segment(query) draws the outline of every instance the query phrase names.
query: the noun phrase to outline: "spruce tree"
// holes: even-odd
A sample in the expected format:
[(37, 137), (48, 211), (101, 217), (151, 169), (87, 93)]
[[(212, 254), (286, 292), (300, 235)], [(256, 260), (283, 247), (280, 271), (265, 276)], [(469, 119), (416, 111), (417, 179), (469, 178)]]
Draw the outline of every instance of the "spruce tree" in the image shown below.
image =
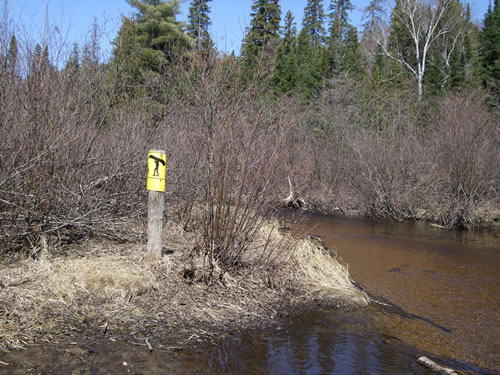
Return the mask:
[(494, 105), (498, 105), (500, 98), (500, 0), (495, 0), (493, 9), (490, 5), (483, 21), (483, 28), (480, 35), (481, 49), (481, 57), (483, 69), (483, 81), (485, 86), (489, 91), (491, 95), (491, 103)]
[(274, 49), (279, 39), (279, 34), (281, 15), (281, 9), (278, 0), (253, 0), (250, 27), (244, 40), (243, 39), (242, 52), (243, 61), (242, 66), (242, 78), (244, 82), (249, 82), (254, 79), (256, 75), (261, 74), (265, 76), (270, 73), (272, 62), (274, 58)]
[(449, 5), (443, 17), (443, 22), (448, 22), (453, 23), (458, 26), (445, 33), (438, 36), (429, 52), (429, 62), (424, 81), (427, 93), (433, 95), (443, 94), (451, 90), (467, 87), (476, 87), (479, 81), (478, 72), (478, 54), (477, 27), (472, 24), (470, 17), (470, 9), (468, 5), (465, 7), (457, 0), (452, 0)]
[(195, 42), (195, 48), (198, 50), (207, 51), (213, 48), (214, 45), (208, 30), (211, 23), (209, 15), (210, 9), (208, 3), (213, 0), (192, 0), (189, 9), (187, 30), (189, 36), (191, 36)]
[(362, 49), (365, 53), (365, 63), (368, 70), (372, 73), (375, 71), (376, 66), (375, 62), (377, 58), (377, 51), (380, 51), (380, 47), (377, 42), (379, 39), (379, 34), (382, 29), (383, 19), (385, 12), (383, 5), (383, 0), (371, 0), (369, 4), (363, 10), (362, 23), (362, 37), (361, 41)]
[(309, 38), (310, 42), (314, 48), (318, 48), (323, 42), (325, 38), (324, 17), (324, 12), (322, 2), (322, 0), (308, 0), (306, 6), (304, 10), (303, 29), (305, 33)]
[(339, 72), (343, 63), (342, 53), (344, 40), (346, 36), (347, 32), (350, 28), (348, 21), (348, 12), (354, 8), (349, 0), (331, 0), (329, 8), (329, 30), (330, 34), (329, 41), (329, 53), (331, 70), (335, 73)]
[(5, 70), (7, 74), (11, 76), (11, 78), (14, 78), (16, 74), (17, 63), (18, 53), (18, 48), (17, 41), (15, 35), (12, 35), (10, 42), (6, 60), (6, 66)]
[(297, 49), (297, 31), (296, 26), (292, 12), (288, 11), (285, 16), (283, 31), (283, 36), (276, 54), (275, 66), (271, 83), (272, 85), (273, 94), (277, 96), (288, 93), (294, 90), (297, 86), (298, 72)]
[(362, 65), (363, 63), (363, 57), (360, 48), (360, 44), (358, 38), (357, 28), (353, 26), (349, 26), (345, 39), (343, 50), (343, 56), (341, 68), (342, 71), (347, 73), (353, 77), (357, 79), (361, 79), (365, 73)]
[(68, 75), (71, 80), (75, 80), (78, 72), (79, 71), (81, 66), (80, 59), (80, 52), (79, 47), (77, 43), (74, 43), (71, 51), (65, 66), (64, 70)]
[(310, 36), (303, 27), (299, 33), (297, 43), (297, 62), (299, 73), (297, 79), (297, 88), (304, 98), (310, 99), (321, 82), (320, 62), (322, 49), (319, 47), (315, 47), (311, 42)]

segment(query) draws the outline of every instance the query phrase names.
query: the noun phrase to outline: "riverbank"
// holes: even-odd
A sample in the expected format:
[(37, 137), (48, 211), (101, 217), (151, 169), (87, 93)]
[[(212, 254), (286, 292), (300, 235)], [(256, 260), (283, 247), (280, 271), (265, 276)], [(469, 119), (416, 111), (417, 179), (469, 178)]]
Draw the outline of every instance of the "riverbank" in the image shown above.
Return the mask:
[[(40, 251), (39, 259), (25, 258), (3, 263), (0, 272), (0, 345), (3, 350), (21, 348), (34, 343), (52, 343), (85, 338), (107, 337), (117, 340), (125, 340), (174, 350), (214, 337), (241, 330), (271, 325), (292, 312), (315, 305), (333, 306), (343, 308), (366, 306), (369, 298), (351, 283), (347, 269), (319, 245), (309, 240), (298, 240), (278, 232), (276, 224), (269, 224), (263, 227), (245, 261), (245, 266), (214, 281), (207, 282), (205, 263), (202, 257), (193, 255), (194, 234), (184, 231), (180, 225), (168, 221), (164, 234), (164, 249), (162, 259), (150, 261), (145, 258), (146, 245), (143, 226), (124, 222), (134, 240), (124, 243), (114, 241), (88, 240), (76, 245), (66, 246), (48, 246)], [(262, 253), (262, 242), (267, 242), (271, 252)], [(266, 262), (261, 262), (263, 254), (268, 258)]]
[(398, 222), (407, 222), (422, 221), (444, 229), (457, 230), (490, 231), (496, 233), (500, 233), (500, 210), (493, 204), (489, 204), (475, 207), (469, 210), (458, 210), (452, 215), (448, 207), (436, 205), (432, 206), (420, 205), (423, 208), (403, 209), (399, 207), (391, 210), (383, 209), (374, 205), (370, 205), (365, 202), (361, 202), (355, 197), (338, 197), (331, 200), (325, 199), (325, 196), (313, 196), (305, 198), (309, 204), (306, 208), (311, 213), (316, 214), (366, 218), (370, 220), (390, 220)]

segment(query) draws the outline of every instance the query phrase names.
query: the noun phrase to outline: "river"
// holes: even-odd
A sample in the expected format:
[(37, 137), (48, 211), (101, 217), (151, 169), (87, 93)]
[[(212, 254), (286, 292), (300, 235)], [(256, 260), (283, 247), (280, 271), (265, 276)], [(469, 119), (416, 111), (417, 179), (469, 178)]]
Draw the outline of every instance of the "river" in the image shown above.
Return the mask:
[(291, 318), (282, 330), (255, 332), (220, 343), (204, 364), (215, 373), (324, 374), (423, 374), (427, 371), (415, 361), (419, 356), (426, 355), (439, 363), (469, 374), (492, 374), (500, 372), (500, 322), (499, 318), (500, 286), (500, 238), (492, 232), (456, 232), (433, 227), (426, 223), (379, 223), (356, 219), (319, 216), (310, 216), (305, 222), (294, 226), (294, 232), (321, 236), (329, 249), (349, 265), (350, 275), (378, 302), (365, 309), (344, 312), (319, 310), (300, 314)]
[(223, 340), (215, 340), (203, 346), (175, 353), (148, 352), (140, 347), (125, 347), (118, 343), (107, 343), (105, 348), (96, 348), (107, 355), (93, 360), (91, 372), (88, 365), (80, 364), (81, 372), (65, 372), (63, 356), (70, 356), (67, 349), (60, 349), (60, 358), (53, 352), (49, 361), (46, 352), (30, 351), (30, 358), (36, 363), (49, 363), (50, 373), (98, 374), (105, 373), (162, 374), (176, 373), (187, 374), (223, 373), (236, 374), (432, 374), (416, 362), (419, 356), (425, 355), (442, 365), (454, 368), (465, 374), (500, 374), (500, 323), (499, 319), (500, 285), (500, 237), (492, 232), (458, 232), (435, 228), (426, 223), (378, 223), (355, 219), (314, 215), (292, 229), (297, 234), (312, 234), (321, 236), (329, 250), (349, 265), (350, 274), (376, 301), (366, 308), (353, 311), (345, 311), (318, 309), (294, 315), (277, 328), (242, 333)]

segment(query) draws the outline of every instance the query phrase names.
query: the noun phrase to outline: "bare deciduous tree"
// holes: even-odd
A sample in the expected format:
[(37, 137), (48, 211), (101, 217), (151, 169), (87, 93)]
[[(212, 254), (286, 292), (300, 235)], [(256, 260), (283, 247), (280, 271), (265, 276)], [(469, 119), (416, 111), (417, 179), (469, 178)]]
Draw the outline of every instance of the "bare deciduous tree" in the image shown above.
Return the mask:
[[(387, 31), (381, 32), (378, 39), (378, 43), (388, 57), (397, 61), (401, 64), (414, 76), (417, 81), (419, 99), (422, 99), (424, 77), (428, 60), (429, 52), (434, 43), (440, 38), (455, 31), (460, 27), (461, 21), (461, 17), (455, 17), (447, 16), (448, 10), (453, 5), (453, 0), (397, 0), (396, 5), (393, 9), (393, 16), (395, 21), (400, 24), (408, 34), (412, 44), (412, 52), (408, 55), (403, 52), (401, 48), (397, 45), (391, 48), (388, 41), (389, 34)], [(450, 56), (453, 51), (453, 48), (448, 48), (446, 53)]]

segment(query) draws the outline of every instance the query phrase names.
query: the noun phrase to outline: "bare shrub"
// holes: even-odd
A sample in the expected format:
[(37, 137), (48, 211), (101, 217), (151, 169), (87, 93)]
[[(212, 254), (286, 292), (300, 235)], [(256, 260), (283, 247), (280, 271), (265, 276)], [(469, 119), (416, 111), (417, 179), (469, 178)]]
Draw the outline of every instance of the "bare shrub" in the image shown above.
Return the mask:
[[(2, 244), (7, 249), (31, 248), (34, 254), (40, 250), (39, 241), (43, 234), (53, 233), (60, 240), (73, 240), (89, 233), (121, 238), (110, 226), (113, 219), (122, 214), (130, 212), (131, 192), (137, 193), (137, 155), (144, 153), (144, 143), (147, 138), (147, 132), (134, 124), (109, 123), (111, 109), (114, 105), (114, 87), (106, 83), (106, 69), (93, 58), (81, 65), (69, 65), (63, 69), (58, 69), (51, 61), (50, 52), (47, 46), (31, 49), (31, 40), (20, 41), (17, 68), (15, 74), (1, 74), (0, 119), (2, 126), (0, 130), (0, 220)], [(91, 56), (98, 56), (86, 50)]]
[(474, 209), (480, 205), (498, 206), (499, 200), (500, 172), (498, 165), (500, 165), (499, 144), (498, 113), (490, 112), (484, 104), (484, 98), (476, 94), (464, 94), (450, 96), (444, 100), (437, 115), (432, 129), (429, 135), (429, 148), (432, 153), (436, 167), (435, 182), (438, 186), (437, 193), (435, 199), (442, 208), (439, 217), (443, 225), (450, 227), (469, 227), (472, 223), (472, 214)]
[[(221, 277), (229, 270), (244, 267), (244, 256), (278, 200), (279, 186), (287, 182), (282, 169), (286, 148), (285, 138), (294, 121), (280, 103), (274, 106), (259, 99), (261, 93), (254, 89), (243, 91), (234, 77), (235, 64), (216, 58), (210, 61), (194, 57), (191, 61), (192, 67), (187, 71), (184, 86), (184, 104), (176, 128), (181, 144), (172, 147), (178, 152), (173, 154), (173, 166), (180, 172), (176, 195), (183, 197), (186, 203), (181, 212), (186, 228), (191, 228), (197, 232), (198, 238), (195, 251), (204, 254), (207, 263), (209, 279)], [(199, 220), (191, 224), (194, 209)]]

